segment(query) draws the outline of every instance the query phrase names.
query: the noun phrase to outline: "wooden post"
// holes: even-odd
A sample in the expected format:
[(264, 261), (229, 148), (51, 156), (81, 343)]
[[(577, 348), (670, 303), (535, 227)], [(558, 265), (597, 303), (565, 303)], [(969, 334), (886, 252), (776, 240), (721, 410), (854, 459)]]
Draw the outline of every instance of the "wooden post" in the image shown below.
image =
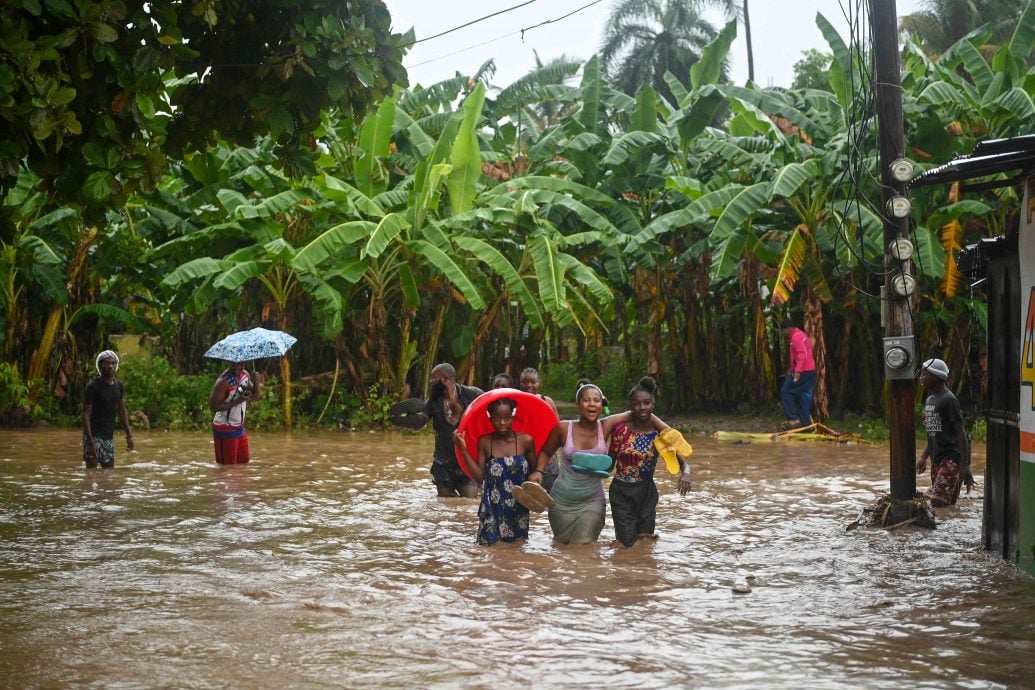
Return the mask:
[[(896, 1), (892, 0), (868, 0), (874, 55), (874, 89), (879, 138), (879, 158), (882, 185), (881, 194), (885, 252), (885, 266), (912, 274), (912, 263), (895, 261), (888, 253), (889, 243), (900, 237), (909, 239), (908, 218), (896, 218), (888, 210), (888, 202), (893, 196), (906, 194), (905, 182), (894, 180), (889, 169), (893, 160), (905, 157)], [(901, 501), (911, 501), (916, 495), (915, 380), (889, 380), (890, 492), (892, 498)], [(888, 270), (885, 279), (885, 296), (890, 300), (885, 309), (885, 336), (912, 336), (911, 297), (901, 298), (895, 292), (891, 282), (896, 271)], [(920, 360), (920, 348), (916, 346), (916, 359)]]

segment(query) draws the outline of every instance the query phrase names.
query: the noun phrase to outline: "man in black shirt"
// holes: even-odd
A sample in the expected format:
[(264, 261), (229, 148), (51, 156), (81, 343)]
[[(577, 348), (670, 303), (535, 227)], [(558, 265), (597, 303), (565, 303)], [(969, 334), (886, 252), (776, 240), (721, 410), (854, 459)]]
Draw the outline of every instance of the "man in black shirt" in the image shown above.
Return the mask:
[(435, 434), (435, 447), (432, 465), (430, 469), (439, 497), (459, 496), (473, 498), (478, 496), (478, 484), (459, 467), (452, 433), (457, 429), (463, 412), (475, 398), (483, 393), (482, 389), (457, 384), (455, 368), (447, 363), (440, 363), (433, 368), (430, 380), (431, 386), (430, 395), (420, 416), (431, 420)]
[(929, 395), (926, 400), (924, 410), (924, 421), (927, 432), (927, 444), (916, 466), (918, 474), (925, 472), (927, 459), (931, 458), (931, 475), (932, 487), (930, 497), (931, 505), (938, 507), (953, 505), (957, 502), (961, 486), (965, 482), (968, 494), (974, 484), (971, 468), (970, 446), (959, 401), (944, 384), (950, 372), (947, 365), (942, 359), (929, 359), (923, 363), (919, 375), (921, 383)]
[(99, 465), (104, 468), (113, 468), (115, 460), (114, 435), (115, 417), (117, 413), (127, 436), (127, 446), (130, 451), (135, 449), (128, 414), (124, 399), (125, 395), (123, 383), (114, 377), (119, 365), (119, 359), (114, 352), (107, 350), (97, 356), (95, 365), (99, 375), (87, 384), (84, 394), (83, 415), (83, 457), (87, 468), (95, 468)]

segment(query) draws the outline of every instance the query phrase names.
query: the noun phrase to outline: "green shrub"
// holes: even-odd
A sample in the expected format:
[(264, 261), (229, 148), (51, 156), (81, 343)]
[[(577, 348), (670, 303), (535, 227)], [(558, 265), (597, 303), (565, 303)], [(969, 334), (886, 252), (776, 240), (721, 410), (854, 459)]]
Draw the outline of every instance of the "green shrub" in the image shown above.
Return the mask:
[[(267, 376), (263, 381), (260, 398), (254, 403), (249, 403), (247, 410), (247, 429), (252, 430), (276, 431), (285, 429), (285, 423), (283, 406), (278, 379), (273, 376)], [(292, 403), (293, 414), (301, 399), (293, 394)], [(295, 418), (293, 426), (300, 429), (299, 421)]]
[(318, 389), (314, 387), (311, 393), (310, 404), (306, 421), (309, 427), (315, 428), (319, 419), (319, 428), (328, 429), (334, 429), (350, 427), (355, 425), (353, 418), (355, 411), (362, 407), (363, 400), (343, 386), (336, 386), (328, 403), (328, 397), (331, 393), (329, 386), (323, 386)]
[(40, 416), (41, 410), (39, 406), (32, 403), (29, 387), (22, 379), (16, 365), (2, 361), (0, 365), (0, 423), (8, 425), (26, 425)]
[(127, 406), (132, 416), (136, 412), (144, 412), (152, 427), (174, 430), (196, 430), (209, 428), (211, 419), (208, 401), (216, 375), (180, 375), (163, 357), (155, 356), (148, 360), (138, 357), (127, 356), (120, 363), (118, 377), (125, 385)]
[[(884, 443), (890, 440), (890, 429), (887, 421), (882, 418), (855, 418), (857, 419), (833, 420), (827, 420), (827, 424), (840, 431), (858, 435), (867, 441), (877, 443)], [(922, 424), (919, 424), (919, 433), (923, 432)]]
[(972, 427), (971, 432), (972, 441), (983, 442), (987, 442), (987, 419), (982, 416), (975, 420)]
[(385, 427), (390, 426), (391, 422), (390, 408), (394, 401), (392, 398), (381, 393), (385, 389), (380, 381), (376, 386), (372, 387), (365, 400), (356, 399), (358, 403), (353, 409), (346, 410), (346, 414), (353, 426), (366, 428), (371, 427)]

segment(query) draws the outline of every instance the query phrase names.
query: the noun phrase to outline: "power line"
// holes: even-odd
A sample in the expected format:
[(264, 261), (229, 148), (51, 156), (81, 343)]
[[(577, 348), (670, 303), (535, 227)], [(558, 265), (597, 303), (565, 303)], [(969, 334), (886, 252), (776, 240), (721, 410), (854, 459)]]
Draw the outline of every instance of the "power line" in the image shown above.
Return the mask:
[(524, 32), (552, 23), (561, 21), (588, 8), (601, 2), (603, 0), (594, 0), (594, 1), (580, 7), (567, 14), (560, 17), (544, 21), (533, 26), (521, 29), (522, 40), (524, 37)]
[[(593, 0), (593, 1), (559, 17), (546, 20), (534, 25), (481, 42), (411, 65), (409, 69), (421, 66), (465, 52), (469, 50), (487, 45), (512, 36), (520, 34), (523, 41), (525, 32), (553, 23), (559, 22), (603, 1), (604, 0)], [(461, 26), (438, 35), (414, 41), (414, 43), (432, 39), (463, 27)], [(500, 14), (531, 3), (527, 2), (495, 14)], [(468, 25), (495, 15), (494, 14), (464, 25)]]
[(410, 66), (409, 69), (411, 69), (444, 59), (470, 50), (490, 44), (511, 36), (517, 35), (520, 31), (514, 31), (495, 38), (462, 48), (443, 55), (420, 62)]
[(410, 43), (401, 45), (401, 47), (408, 47), (423, 42), (432, 40), (466, 27), (470, 26), (490, 18), (504, 14), (528, 5), (533, 3), (537, 0), (527, 0), (526, 2), (504, 9), (457, 26), (429, 37), (418, 39)]

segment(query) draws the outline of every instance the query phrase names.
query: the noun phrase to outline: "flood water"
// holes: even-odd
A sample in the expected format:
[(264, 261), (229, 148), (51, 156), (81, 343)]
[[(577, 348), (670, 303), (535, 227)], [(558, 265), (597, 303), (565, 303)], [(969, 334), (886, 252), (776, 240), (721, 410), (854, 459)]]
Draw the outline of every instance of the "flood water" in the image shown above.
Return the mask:
[[(15, 688), (430, 688), (469, 687), (618, 688), (1031, 687), (1035, 681), (1035, 580), (981, 549), (981, 450), (974, 459), (979, 491), (941, 514), (937, 530), (845, 530), (845, 526), (887, 489), (888, 450), (884, 447), (773, 444), (737, 445), (694, 436), (694, 491), (682, 499), (670, 475), (659, 476), (658, 541), (626, 550), (613, 548), (610, 518), (597, 545), (554, 545), (545, 514), (533, 515), (531, 539), (523, 545), (476, 546), (476, 501), (436, 498), (427, 470), (433, 442), (429, 434), (347, 432), (252, 435), (251, 466), (217, 467), (207, 434), (137, 432), (137, 452), (128, 454), (119, 435), (116, 470), (84, 470), (78, 431), (0, 432), (0, 686)], [(752, 592), (736, 595), (733, 584), (753, 575)]]

